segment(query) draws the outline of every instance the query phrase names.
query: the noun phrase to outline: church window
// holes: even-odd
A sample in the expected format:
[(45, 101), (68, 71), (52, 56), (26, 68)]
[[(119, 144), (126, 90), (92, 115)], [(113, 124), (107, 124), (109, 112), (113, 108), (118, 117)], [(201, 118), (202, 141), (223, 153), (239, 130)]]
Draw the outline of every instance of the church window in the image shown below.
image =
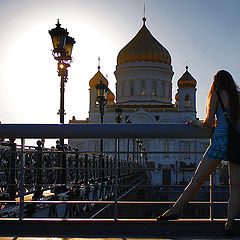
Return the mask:
[(141, 95), (144, 96), (146, 92), (145, 87), (145, 82), (143, 79), (141, 82)]
[(161, 96), (164, 97), (165, 97), (165, 93), (166, 95), (165, 90), (165, 83), (163, 80), (161, 83)]
[(131, 81), (130, 86), (130, 95), (133, 96), (134, 96), (134, 83), (135, 82)]
[(185, 142), (185, 149), (186, 153), (185, 158), (188, 159), (190, 158), (190, 143), (189, 142)]
[(152, 96), (156, 96), (156, 82), (154, 80), (152, 83)]
[(186, 95), (184, 100), (185, 106), (186, 108), (190, 108), (191, 104), (191, 99), (189, 95)]
[(100, 151), (100, 146), (99, 142), (95, 142), (95, 146), (94, 147), (95, 151)]
[(169, 142), (167, 138), (164, 143), (165, 144), (164, 148), (165, 146), (165, 158), (168, 158), (169, 156)]

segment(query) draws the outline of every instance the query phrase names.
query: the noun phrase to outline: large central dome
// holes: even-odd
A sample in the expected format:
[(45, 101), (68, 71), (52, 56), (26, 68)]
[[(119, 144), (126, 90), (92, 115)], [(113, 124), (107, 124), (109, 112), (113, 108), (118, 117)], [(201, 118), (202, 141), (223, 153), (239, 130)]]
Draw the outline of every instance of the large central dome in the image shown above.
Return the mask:
[(142, 27), (137, 34), (119, 53), (117, 59), (117, 64), (122, 64), (122, 63), (146, 61), (149, 62), (158, 62), (167, 64), (171, 65), (171, 58), (169, 53), (166, 48), (165, 48), (155, 39), (147, 28), (145, 24), (146, 19), (144, 17), (143, 20), (143, 25)]

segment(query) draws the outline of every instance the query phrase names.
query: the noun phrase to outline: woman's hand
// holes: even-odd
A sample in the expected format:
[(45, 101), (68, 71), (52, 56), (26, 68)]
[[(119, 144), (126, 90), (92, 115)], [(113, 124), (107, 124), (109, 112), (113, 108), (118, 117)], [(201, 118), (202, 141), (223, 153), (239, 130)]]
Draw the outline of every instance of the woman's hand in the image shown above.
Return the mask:
[(203, 122), (203, 121), (195, 119), (193, 120), (192, 120), (186, 123), (189, 124), (202, 128), (206, 127), (205, 126)]

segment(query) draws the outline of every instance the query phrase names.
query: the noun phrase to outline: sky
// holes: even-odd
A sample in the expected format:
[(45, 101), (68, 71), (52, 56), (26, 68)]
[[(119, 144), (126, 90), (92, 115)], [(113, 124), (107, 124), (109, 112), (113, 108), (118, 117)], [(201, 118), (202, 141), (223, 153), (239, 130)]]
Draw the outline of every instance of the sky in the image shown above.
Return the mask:
[(197, 81), (197, 116), (202, 120), (205, 116), (205, 106), (213, 75), (220, 69), (226, 69), (232, 74), (237, 84), (240, 85), (240, 70), (239, 66), (240, 52), (240, 31), (238, 25), (240, 21), (240, 0), (234, 0), (120, 0), (65, 0), (0, 0), (0, 66), (1, 70), (0, 79), (0, 122), (5, 123), (59, 123), (59, 117), (58, 113), (60, 102), (60, 79), (57, 74), (57, 64), (52, 55), (52, 43), (48, 30), (54, 28), (58, 18), (63, 27), (69, 31), (69, 35), (75, 38), (76, 42), (73, 49), (73, 61), (69, 70), (69, 79), (65, 87), (65, 124), (74, 116), (78, 119), (84, 119), (88, 118), (89, 102), (89, 81), (97, 71), (98, 61), (98, 56), (101, 56), (101, 73), (108, 76), (109, 86), (114, 94), (116, 80), (114, 75), (118, 53), (137, 33), (142, 25), (144, 2), (146, 7), (147, 26), (152, 35), (170, 52), (174, 74), (172, 82), (173, 86), (173, 104), (176, 91), (177, 82), (184, 72), (186, 63), (189, 67), (189, 71)]

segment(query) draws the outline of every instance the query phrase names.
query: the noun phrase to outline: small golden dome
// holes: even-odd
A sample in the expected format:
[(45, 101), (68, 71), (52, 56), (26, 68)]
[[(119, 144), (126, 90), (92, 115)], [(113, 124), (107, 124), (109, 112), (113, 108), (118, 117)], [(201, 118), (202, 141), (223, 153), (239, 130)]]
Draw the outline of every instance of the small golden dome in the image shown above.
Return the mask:
[(128, 62), (143, 61), (158, 62), (167, 64), (171, 65), (171, 57), (169, 53), (166, 48), (165, 48), (155, 39), (147, 28), (145, 24), (146, 19), (144, 17), (143, 19), (143, 25), (142, 27), (137, 34), (119, 53), (117, 59), (117, 64), (127, 63)]
[(90, 89), (91, 88), (95, 88), (95, 86), (100, 82), (101, 78), (103, 82), (107, 87), (108, 85), (108, 80), (104, 77), (100, 71), (98, 71), (89, 82)]
[(186, 70), (184, 74), (182, 76), (178, 81), (177, 83), (179, 88), (195, 88), (197, 84), (197, 82), (188, 71), (188, 66), (186, 66)]

